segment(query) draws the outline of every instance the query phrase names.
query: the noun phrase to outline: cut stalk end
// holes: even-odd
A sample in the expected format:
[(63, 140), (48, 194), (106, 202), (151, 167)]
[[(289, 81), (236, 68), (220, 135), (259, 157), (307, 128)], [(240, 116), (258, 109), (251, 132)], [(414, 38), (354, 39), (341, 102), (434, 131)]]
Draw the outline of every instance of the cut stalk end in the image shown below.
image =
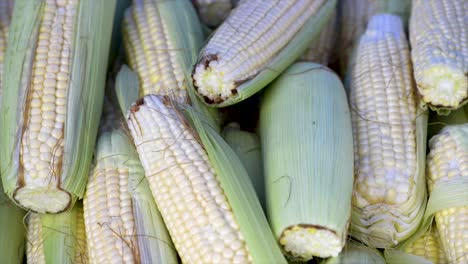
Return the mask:
[(333, 257), (337, 256), (341, 251), (345, 242), (342, 238), (338, 236), (336, 232), (325, 227), (306, 225), (295, 225), (284, 230), (279, 240), (282, 247), (293, 259), (303, 261), (311, 260), (315, 256), (324, 258), (332, 256)]
[(70, 193), (58, 188), (45, 187), (33, 188), (25, 187), (17, 188), (14, 198), (22, 207), (27, 208), (37, 213), (59, 213), (68, 209), (71, 204), (71, 197)]

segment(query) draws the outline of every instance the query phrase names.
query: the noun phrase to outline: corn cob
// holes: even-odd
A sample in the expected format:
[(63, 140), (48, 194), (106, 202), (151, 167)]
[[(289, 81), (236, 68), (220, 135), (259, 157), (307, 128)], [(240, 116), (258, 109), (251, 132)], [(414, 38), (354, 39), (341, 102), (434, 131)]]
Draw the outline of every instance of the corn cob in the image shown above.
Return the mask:
[(4, 0), (0, 2), (0, 97), (1, 99), (2, 89), (2, 84), (1, 86), (2, 80), (3, 70), (4, 66), (3, 65), (5, 54), (8, 36), (9, 26), (11, 20), (11, 16), (13, 7), (13, 0)]
[(25, 211), (22, 210), (14, 205), (3, 192), (3, 189), (0, 183), (0, 232), (1, 236), (0, 243), (0, 255), (3, 263), (23, 263), (25, 230), (23, 222)]
[(353, 67), (349, 63), (353, 51), (362, 34), (365, 32), (368, 21), (373, 16), (379, 13), (389, 13), (399, 15), (403, 20), (406, 25), (411, 9), (411, 0), (340, 0), (338, 3), (338, 22), (340, 30), (336, 49), (337, 50), (341, 72), (343, 76), (347, 71), (348, 67)]
[(207, 104), (218, 107), (230, 105), (249, 97), (261, 89), (298, 58), (318, 35), (335, 8), (336, 0), (293, 0), (289, 1), (275, 0), (269, 1), (253, 0), (240, 2), (227, 19), (219, 27), (199, 55), (199, 59), (193, 70), (192, 77), (194, 87), (200, 97), (204, 99)]
[[(162, 99), (152, 96), (147, 96), (135, 105), (129, 116), (129, 126), (140, 154), (147, 177), (156, 179), (150, 181), (151, 188), (174, 242), (183, 262), (191, 261), (209, 263), (231, 262), (236, 263), (247, 263), (252, 261), (250, 254), (240, 233), (238, 226), (216, 177), (201, 146), (197, 144), (196, 139), (178, 118), (174, 110), (164, 105)], [(158, 127), (143, 126), (157, 121)], [(173, 189), (175, 185), (179, 189)], [(186, 221), (190, 221), (190, 226)]]
[[(222, 263), (226, 262), (235, 263), (239, 262), (268, 263), (286, 263), (284, 258), (272, 234), (248, 175), (236, 155), (217, 133), (210, 120), (203, 116), (197, 106), (178, 105), (167, 96), (148, 95), (134, 102), (138, 94), (138, 80), (136, 75), (124, 66), (117, 77), (116, 91), (122, 111), (127, 113), (127, 121), (153, 195), (176, 248), (183, 262)], [(194, 130), (188, 127), (179, 109), (182, 109), (198, 133), (194, 136)], [(203, 142), (203, 146), (197, 140)]]
[(344, 245), (351, 216), (351, 201), (353, 182), (353, 150), (352, 135), (346, 131), (351, 131), (351, 120), (345, 92), (340, 80), (332, 71), (318, 64), (308, 63), (297, 63), (284, 72), (267, 90), (262, 100), (260, 111), (260, 134), (265, 174), (267, 212), (271, 226), (285, 253), (293, 260), (306, 261), (315, 256), (323, 257), (338, 256)]
[[(428, 187), (430, 196), (439, 185), (446, 183), (461, 181), (463, 186), (466, 186), (468, 175), (468, 123), (460, 125), (448, 125), (428, 142), (430, 151), (427, 157), (428, 183)], [(468, 205), (457, 207), (444, 209), (435, 213), (435, 220), (439, 234), (442, 247), (449, 263), (468, 263), (468, 233), (467, 229), (468, 221)]]
[(418, 113), (411, 72), (410, 54), (401, 19), (396, 15), (382, 14), (371, 18), (366, 31), (359, 41), (350, 75), (350, 106), (352, 111), (355, 165), (355, 184), (353, 200), (352, 235), (371, 247), (384, 248), (393, 247), (415, 232), (423, 216), (426, 199), (426, 193), (424, 177), (424, 159), (427, 124), (427, 113)]
[(334, 44), (335, 44), (336, 32), (336, 20), (337, 22), (336, 10), (334, 10), (331, 16), (322, 29), (319, 36), (316, 41), (312, 42), (305, 52), (301, 56), (299, 59), (301, 61), (306, 61), (315, 62), (323, 65), (327, 65), (332, 60)]
[(167, 1), (163, 0), (135, 0), (132, 5), (125, 13), (123, 27), (124, 45), (130, 67), (138, 73), (141, 86), (140, 91), (140, 96), (151, 94), (171, 95), (179, 102), (188, 102), (186, 71), (194, 62), (203, 42), (203, 33), (195, 11), (188, 1), (184, 0)]
[(88, 243), (89, 259), (90, 263), (178, 263), (177, 254), (173, 248), (172, 242), (166, 229), (153, 198), (133, 144), (122, 129), (118, 129), (111, 132), (105, 132), (100, 135), (96, 149), (95, 162), (84, 199), (84, 216)]
[(16, 0), (5, 64), (5, 75), (10, 77), (4, 80), (4, 93), (2, 97), (1, 112), (5, 113), (0, 123), (4, 133), (0, 139), (0, 156), (9, 158), (0, 159), (0, 164), (5, 192), (23, 207), (39, 213), (55, 213), (63, 211), (72, 206), (77, 197), (82, 197), (88, 173), (102, 105), (107, 60), (115, 1), (73, 0), (54, 0), (40, 1)]
[(223, 137), (237, 155), (244, 166), (252, 182), (263, 209), (265, 209), (265, 192), (264, 188), (263, 165), (261, 154), (260, 138), (256, 134), (246, 131), (241, 130), (239, 124), (235, 123), (229, 123), (223, 130), (222, 135)]
[(386, 263), (384, 258), (378, 250), (368, 247), (360, 243), (351, 240), (346, 242), (346, 246), (340, 254), (339, 256), (326, 259), (319, 262), (321, 264), (384, 264)]
[(404, 251), (411, 254), (422, 257), (430, 261), (435, 264), (443, 264), (448, 263), (444, 252), (440, 244), (440, 239), (435, 224), (431, 228), (415, 241), (411, 243), (411, 244), (404, 248)]
[(36, 264), (55, 263), (68, 264), (66, 263), (81, 264), (87, 263), (86, 239), (84, 230), (83, 217), (83, 209), (81, 204), (77, 203), (72, 209), (66, 212), (57, 214), (41, 214), (31, 213), (28, 217), (28, 229), (26, 246), (27, 252), (27, 263)]
[(193, 3), (197, 10), (201, 20), (204, 24), (210, 27), (216, 27), (222, 23), (224, 19), (228, 16), (233, 6), (230, 0), (192, 0)]
[(418, 91), (422, 99), (430, 107), (442, 114), (446, 108), (450, 110), (457, 109), (468, 101), (468, 2), (464, 0), (415, 0), (412, 9), (413, 14), (410, 23), (410, 37), (412, 49), (411, 53), (414, 67), (414, 75), (416, 80)]

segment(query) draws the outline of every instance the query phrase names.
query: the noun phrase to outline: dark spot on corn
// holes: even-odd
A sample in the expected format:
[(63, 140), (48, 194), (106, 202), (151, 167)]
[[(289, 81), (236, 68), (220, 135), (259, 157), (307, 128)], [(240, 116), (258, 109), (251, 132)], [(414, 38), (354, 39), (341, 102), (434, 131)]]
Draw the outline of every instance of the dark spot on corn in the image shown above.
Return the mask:
[(136, 100), (135, 104), (131, 107), (130, 111), (133, 113), (134, 113), (138, 111), (139, 111), (140, 107), (140, 106), (144, 104), (144, 98), (138, 98), (140, 99)]

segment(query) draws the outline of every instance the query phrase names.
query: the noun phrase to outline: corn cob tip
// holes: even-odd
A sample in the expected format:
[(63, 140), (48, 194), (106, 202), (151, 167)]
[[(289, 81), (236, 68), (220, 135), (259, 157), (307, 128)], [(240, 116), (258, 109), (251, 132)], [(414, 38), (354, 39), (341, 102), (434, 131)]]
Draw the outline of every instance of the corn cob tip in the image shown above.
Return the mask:
[(229, 79), (224, 72), (220, 71), (218, 54), (207, 54), (201, 58), (199, 62), (195, 65), (192, 77), (194, 86), (200, 95), (202, 95), (206, 103), (220, 103), (224, 101), (232, 95), (237, 93), (236, 83), (242, 83)]
[(69, 193), (59, 188), (55, 188), (48, 186), (42, 187), (21, 187), (16, 190), (14, 194), (14, 198), (22, 207), (27, 208), (32, 211), (38, 213), (59, 213), (65, 210), (70, 207), (72, 198)]
[(430, 107), (437, 109), (441, 108), (456, 109), (467, 101), (468, 101), (468, 73), (464, 73), (461, 69), (452, 68), (447, 65), (440, 64), (442, 65), (435, 65), (424, 70), (422, 74), (422, 78), (418, 86), (419, 95), (423, 98), (423, 101), (427, 102)]
[(315, 256), (324, 258), (332, 256), (333, 257), (337, 256), (341, 251), (344, 245), (343, 239), (336, 234), (336, 232), (325, 227), (312, 225), (295, 225), (284, 230), (279, 240), (280, 243), (283, 248), (294, 260), (305, 261), (312, 259)]

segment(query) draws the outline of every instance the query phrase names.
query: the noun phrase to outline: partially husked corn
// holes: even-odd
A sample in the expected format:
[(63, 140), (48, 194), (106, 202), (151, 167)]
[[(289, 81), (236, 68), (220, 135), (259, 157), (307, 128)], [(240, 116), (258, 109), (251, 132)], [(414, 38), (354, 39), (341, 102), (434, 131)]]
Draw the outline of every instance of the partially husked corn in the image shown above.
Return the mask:
[(140, 78), (142, 85), (142, 95), (149, 94), (173, 94), (178, 97), (184, 98), (187, 96), (184, 81), (184, 74), (177, 60), (176, 55), (177, 50), (171, 45), (173, 40), (167, 37), (168, 34), (166, 22), (162, 20), (158, 12), (157, 7), (160, 1), (154, 0), (136, 0), (130, 8), (125, 12), (124, 25), (125, 46), (130, 60), (130, 66), (141, 73)]
[[(25, 255), (28, 263), (246, 263), (275, 264), (314, 259), (318, 263), (396, 263), (408, 256), (409, 263), (426, 260), (435, 263), (468, 263), (468, 204), (432, 207), (426, 191), (436, 192), (450, 182), (466, 188), (468, 176), (468, 124), (448, 125), (430, 140), (430, 153), (426, 157), (427, 109), (418, 107), (421, 99), (436, 110), (451, 110), (464, 105), (463, 88), (468, 78), (465, 67), (466, 35), (466, 3), (461, 0), (415, 0), (414, 15), (421, 9), (421, 22), (413, 16), (412, 27), (412, 55), (405, 32), (405, 23), (401, 16), (381, 12), (389, 9), (390, 0), (357, 1), (343, 0), (340, 11), (335, 10), (337, 0), (244, 0), (213, 34), (197, 57), (203, 42), (202, 29), (190, 0), (123, 0), (131, 4), (122, 19), (123, 44), (127, 61), (137, 74), (122, 66), (124, 79), (115, 95), (125, 116), (123, 121), (110, 103), (105, 106), (103, 121), (99, 124), (111, 30), (121, 19), (111, 20), (117, 0), (19, 0), (15, 15), (8, 16), (11, 0), (0, 0), (0, 172), (6, 195), (4, 200), (0, 189), (0, 223), (8, 197), (20, 206), (31, 211), (24, 220), (27, 225), (26, 253), (19, 240), (1, 229), (3, 245), (11, 243), (13, 257), (0, 253), (0, 262), (20, 262)], [(249, 147), (239, 146), (224, 130), (223, 140), (202, 102), (212, 107), (228, 106), (253, 95), (274, 80), (261, 98), (258, 128), (263, 150), (254, 137)], [(306, 60), (329, 64), (334, 49), (335, 30), (338, 15), (354, 17), (363, 28), (347, 32), (356, 43), (346, 81), (350, 92), (347, 97), (340, 80), (333, 71), (319, 64), (303, 62), (292, 65), (294, 61)], [(23, 211), (11, 206), (17, 213), (7, 220), (13, 231), (21, 231)], [(268, 223), (253, 188), (266, 191), (265, 210), (268, 214)], [(425, 95), (421, 79), (443, 83)], [(263, 186), (259, 188), (256, 180), (263, 174), (260, 167), (266, 171)], [(426, 101), (437, 96), (446, 101), (441, 104)], [(402, 6), (405, 11), (411, 1), (394, 0)], [(349, 4), (352, 15), (340, 13)], [(458, 101), (458, 106), (445, 105), (449, 100)], [(248, 159), (255, 147), (257, 159)], [(222, 12), (212, 5), (210, 13)], [(5, 21), (14, 20), (10, 30)], [(227, 6), (234, 1), (220, 1)]]
[(170, 264), (177, 263), (177, 255), (155, 203), (133, 144), (126, 134), (124, 130), (118, 127), (110, 132), (105, 132), (100, 135), (96, 146), (94, 166), (91, 173), (83, 203), (89, 254), (89, 263), (166, 263)]
[[(186, 0), (176, 0), (172, 1), (160, 0), (135, 0), (130, 7), (126, 10), (123, 22), (123, 42), (130, 67), (138, 73), (140, 82), (140, 96), (151, 94), (169, 95), (181, 102), (188, 102), (188, 83), (186, 71), (202, 45), (203, 35), (196, 13)], [(179, 18), (183, 20), (174, 21)]]
[[(132, 263), (139, 259), (136, 230), (131, 208), (131, 198), (124, 190), (120, 192), (120, 188), (125, 188), (126, 181), (129, 171), (122, 169), (105, 169), (95, 171), (90, 180), (84, 202), (87, 213), (86, 215), (88, 231), (88, 238), (90, 241), (90, 255), (91, 263), (110, 263), (113, 261), (121, 261), (124, 263)], [(106, 205), (109, 207), (102, 209), (96, 207), (104, 207)], [(104, 205), (99, 206), (99, 202)]]
[(132, 107), (128, 115), (128, 124), (153, 194), (178, 252), (183, 262), (188, 263), (250, 263), (252, 260), (236, 220), (218, 179), (203, 148), (187, 125), (183, 117), (167, 97), (148, 95), (137, 101)]
[(427, 115), (418, 112), (411, 72), (410, 54), (401, 19), (397, 16), (382, 13), (371, 18), (366, 31), (358, 43), (350, 78), (350, 106), (352, 111), (355, 163), (355, 185), (353, 199), (354, 210), (351, 234), (370, 246), (387, 248), (394, 246), (414, 233), (422, 218), (426, 200), (424, 173), (425, 132), (427, 128)]
[(54, 263), (71, 264), (84, 264), (88, 263), (88, 259), (86, 246), (85, 228), (83, 218), (83, 206), (78, 202), (71, 210), (63, 213), (55, 214), (42, 214), (30, 213), (28, 220), (26, 248), (27, 263), (38, 264)]
[(464, 0), (414, 0), (410, 25), (411, 52), (414, 69), (414, 74), (417, 85), (418, 91), (423, 101), (433, 109), (457, 109), (468, 101), (468, 2)]
[[(427, 174), (428, 188), (430, 194), (441, 184), (453, 181), (466, 180), (468, 176), (468, 124), (463, 124), (459, 125), (448, 125), (429, 141), (429, 147), (430, 151), (427, 157)], [(468, 263), (468, 205), (458, 207), (448, 208), (435, 213), (435, 220), (440, 238), (441, 244), (449, 263)]]
[[(97, 149), (95, 165), (91, 173), (84, 199), (84, 209), (85, 213), (87, 238), (89, 241), (89, 255), (90, 263), (112, 263), (116, 262), (129, 263), (135, 263), (139, 258), (139, 249), (137, 243), (137, 238), (135, 225), (132, 208), (132, 198), (128, 191), (128, 186), (129, 174), (134, 172), (130, 171), (131, 165), (136, 166), (135, 161), (126, 156), (122, 157), (120, 153), (100, 153), (107, 149), (113, 149), (110, 133), (105, 133), (99, 137)], [(121, 159), (125, 159), (129, 161), (128, 166), (122, 160), (120, 164), (112, 164), (115, 158), (117, 162)]]
[(444, 264), (448, 263), (444, 252), (441, 246), (440, 239), (436, 225), (434, 223), (430, 229), (426, 231), (423, 235), (413, 242), (408, 246), (404, 248), (404, 251), (411, 254), (422, 257), (430, 261), (435, 264)]
[(29, 217), (28, 221), (27, 250), (26, 250), (28, 257), (28, 263), (45, 263), (44, 247), (42, 242), (43, 236), (41, 219), (39, 214), (32, 213)]
[(59, 213), (71, 207), (77, 198), (82, 197), (91, 160), (91, 155), (97, 131), (103, 98), (105, 77), (113, 17), (116, 0), (103, 1), (85, 0), (48, 0), (40, 1), (16, 0), (9, 36), (4, 72), (7, 77), (2, 81), (3, 91), (1, 107), (4, 117), (0, 121), (4, 135), (0, 139), (0, 164), (5, 192), (21, 206), (39, 213)]
[[(74, 23), (77, 16), (78, 0), (60, 1), (50, 0), (45, 2), (44, 13), (39, 30), (38, 39), (31, 78), (32, 82), (29, 94), (30, 105), (27, 109), (25, 121), (27, 125), (22, 133), (21, 158), (25, 176), (24, 184), (38, 186), (45, 189), (59, 184), (59, 177), (55, 176), (61, 174), (61, 164), (64, 145), (63, 139), (66, 114), (67, 90), (70, 84), (69, 74), (71, 63), (70, 59), (73, 40)], [(26, 199), (32, 190), (18, 190), (17, 199)], [(68, 194), (56, 190), (62, 195), (58, 200), (69, 200)], [(28, 207), (35, 206), (25, 202), (24, 206)]]
[[(250, 1), (243, 1), (232, 11), (230, 16), (224, 21), (214, 33), (199, 55), (199, 59), (193, 70), (193, 83), (198, 95), (204, 99), (207, 104), (218, 106), (226, 106), (246, 98), (262, 88), (278, 75), (298, 57), (303, 53), (311, 41), (318, 36), (319, 32), (332, 13), (336, 3), (334, 0), (292, 0), (288, 1), (278, 0), (265, 1), (261, 0), (252, 0)], [(282, 52), (288, 50), (288, 55)]]

